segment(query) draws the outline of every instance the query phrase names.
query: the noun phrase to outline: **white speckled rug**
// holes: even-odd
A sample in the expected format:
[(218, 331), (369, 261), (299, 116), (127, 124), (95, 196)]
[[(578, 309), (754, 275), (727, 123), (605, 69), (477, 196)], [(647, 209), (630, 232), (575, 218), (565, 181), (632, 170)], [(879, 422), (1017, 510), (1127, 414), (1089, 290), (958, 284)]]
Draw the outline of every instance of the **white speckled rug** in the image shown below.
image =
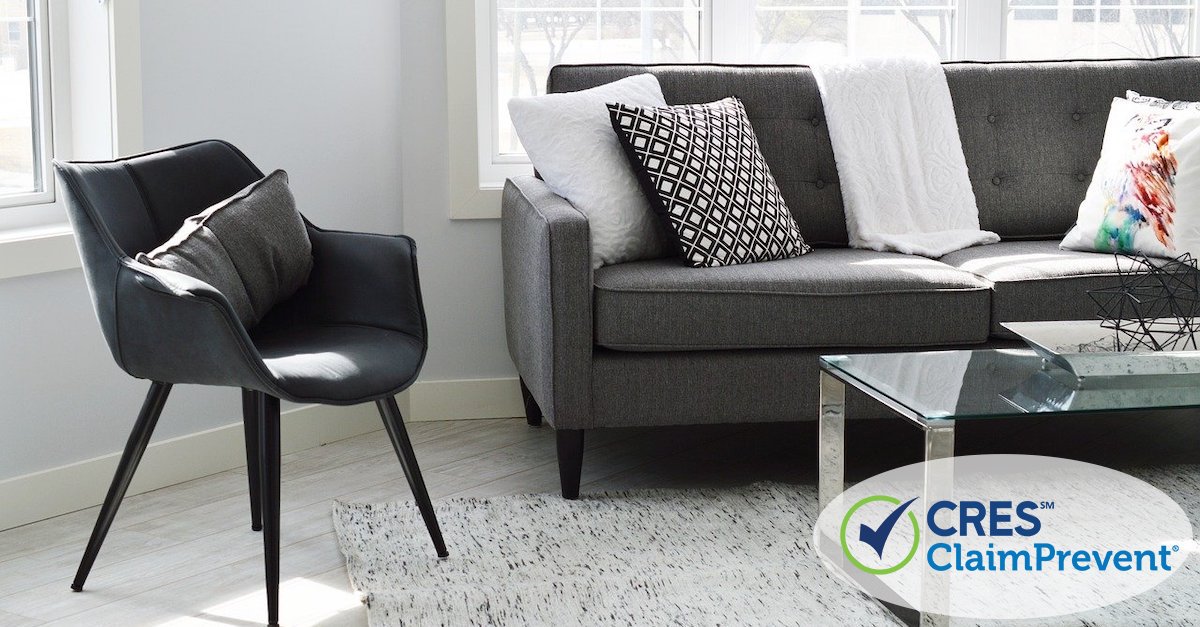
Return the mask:
[[(419, 513), (411, 502), (381, 504), (335, 503), (334, 524), (352, 583), (365, 599), (371, 626), (428, 625), (900, 625), (889, 611), (828, 574), (809, 545), (816, 506), (814, 487), (758, 484), (736, 489), (632, 492), (585, 495), (576, 502), (551, 494), (445, 500), (434, 504), (451, 556), (437, 561)], [(1200, 625), (1200, 574), (1193, 558), (1177, 576), (1135, 599), (1073, 617), (1006, 625)], [(1130, 472), (1168, 492), (1195, 521), (1200, 513), (1200, 466), (1175, 466)], [(953, 624), (994, 624), (955, 620)]]
[(809, 547), (816, 500), (812, 488), (760, 483), (751, 487), (723, 490), (651, 491), (586, 495), (574, 502), (553, 494), (445, 500), (434, 504), (451, 556), (438, 561), (416, 507), (410, 503), (373, 505), (336, 503), (334, 522), (353, 586), (365, 597), (371, 626), (416, 625), (650, 625), (898, 624), (887, 610), (829, 575)]

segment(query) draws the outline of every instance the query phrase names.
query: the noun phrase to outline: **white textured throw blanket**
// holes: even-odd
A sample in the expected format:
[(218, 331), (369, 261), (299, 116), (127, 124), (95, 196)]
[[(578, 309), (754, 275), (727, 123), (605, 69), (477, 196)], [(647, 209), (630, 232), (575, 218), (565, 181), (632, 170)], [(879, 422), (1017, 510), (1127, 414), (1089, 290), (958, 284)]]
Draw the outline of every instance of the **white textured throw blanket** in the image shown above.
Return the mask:
[(942, 68), (936, 62), (905, 58), (846, 61), (812, 66), (825, 109), (843, 197), (851, 247), (915, 254), (935, 258), (969, 246), (999, 242), (998, 234), (980, 230), (977, 205), (972, 190), (948, 86)]

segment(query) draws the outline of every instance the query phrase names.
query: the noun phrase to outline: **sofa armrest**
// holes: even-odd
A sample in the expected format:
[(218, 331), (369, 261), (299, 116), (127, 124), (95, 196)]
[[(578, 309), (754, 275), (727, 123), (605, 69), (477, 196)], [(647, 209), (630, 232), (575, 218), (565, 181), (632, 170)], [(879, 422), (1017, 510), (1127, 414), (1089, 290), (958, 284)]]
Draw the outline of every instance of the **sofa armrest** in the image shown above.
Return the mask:
[(509, 350), (520, 374), (549, 421), (558, 428), (580, 429), (591, 427), (592, 295), (592, 275), (589, 230), (587, 218), (567, 201), (553, 193), (544, 182), (532, 176), (509, 178), (504, 189), (502, 207), (502, 246), (506, 328)]

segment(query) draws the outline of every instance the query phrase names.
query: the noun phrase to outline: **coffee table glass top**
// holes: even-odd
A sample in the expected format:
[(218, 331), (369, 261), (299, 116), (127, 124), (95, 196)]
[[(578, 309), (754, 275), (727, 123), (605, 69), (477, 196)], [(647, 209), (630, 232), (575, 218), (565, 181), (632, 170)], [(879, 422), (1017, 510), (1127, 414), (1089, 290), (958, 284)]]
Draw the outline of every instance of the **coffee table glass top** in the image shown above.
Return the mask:
[(912, 418), (930, 423), (943, 420), (1013, 417), (1033, 413), (1072, 413), (1200, 407), (1200, 375), (1132, 376), (1078, 379), (1072, 374), (1044, 361), (1030, 350), (1018, 349), (909, 352), (821, 356), (821, 369)]

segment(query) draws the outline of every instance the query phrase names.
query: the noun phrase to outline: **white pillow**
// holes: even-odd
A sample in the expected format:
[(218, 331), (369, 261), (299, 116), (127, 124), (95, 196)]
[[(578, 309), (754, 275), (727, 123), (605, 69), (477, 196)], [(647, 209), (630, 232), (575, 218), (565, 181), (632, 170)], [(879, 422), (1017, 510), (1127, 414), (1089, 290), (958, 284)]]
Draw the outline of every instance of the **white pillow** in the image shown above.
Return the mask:
[(569, 201), (588, 218), (591, 238), (592, 264), (594, 268), (634, 260), (667, 256), (659, 225), (624, 153), (610, 121), (607, 104), (616, 103), (649, 107), (666, 105), (657, 78), (650, 74), (641, 74), (582, 91), (511, 99), (507, 106), (515, 129), (532, 163), (551, 190)]
[(1129, 92), (1126, 99), (1114, 98), (1108, 119), (1101, 155), (1085, 198), (1080, 206), (1077, 222), (1063, 240), (1062, 247), (1076, 250), (1135, 253), (1158, 257), (1173, 257), (1186, 253), (1200, 257), (1200, 103), (1178, 101), (1170, 102)]

